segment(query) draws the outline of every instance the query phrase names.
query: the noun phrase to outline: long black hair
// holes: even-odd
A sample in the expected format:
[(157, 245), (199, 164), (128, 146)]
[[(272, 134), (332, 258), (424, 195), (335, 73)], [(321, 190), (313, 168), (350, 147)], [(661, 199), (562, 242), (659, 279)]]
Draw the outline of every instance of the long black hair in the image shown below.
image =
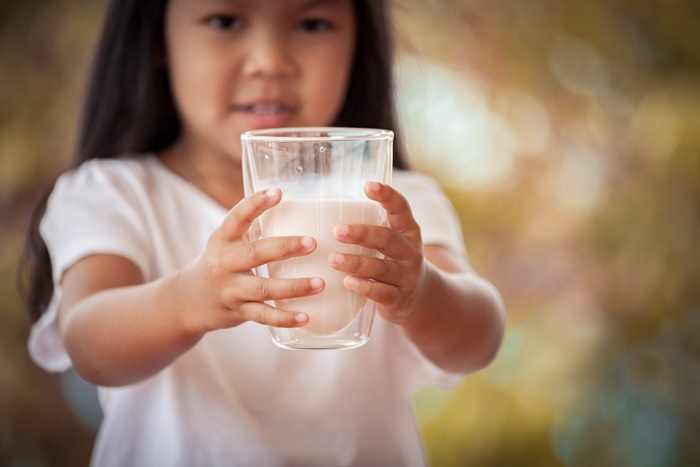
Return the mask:
[[(94, 158), (116, 158), (126, 154), (143, 155), (161, 150), (173, 144), (180, 135), (180, 121), (173, 99), (166, 68), (162, 65), (165, 55), (164, 17), (168, 0), (111, 0), (94, 57), (81, 113), (76, 147), (70, 169)], [(354, 0), (357, 29), (357, 44), (346, 99), (333, 126), (367, 127), (388, 129), (398, 133), (393, 98), (393, 43), (388, 8), (384, 0)], [(39, 232), (39, 225), (45, 211), (48, 198), (53, 188), (53, 183), (39, 200), (30, 216), (25, 247), (19, 271), (20, 290), (30, 319), (33, 323), (44, 313), (53, 293), (53, 286), (51, 261), (46, 245)], [(394, 148), (394, 167), (400, 169), (409, 168), (397, 133)]]

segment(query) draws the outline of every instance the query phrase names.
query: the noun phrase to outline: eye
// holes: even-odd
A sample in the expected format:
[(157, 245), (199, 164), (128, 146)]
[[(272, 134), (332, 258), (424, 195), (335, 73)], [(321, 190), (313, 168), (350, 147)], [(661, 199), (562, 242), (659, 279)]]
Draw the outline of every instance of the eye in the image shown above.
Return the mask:
[(239, 17), (231, 15), (215, 15), (207, 19), (207, 23), (211, 26), (217, 29), (226, 30), (237, 30), (243, 28), (243, 20)]
[(332, 25), (328, 21), (320, 19), (307, 19), (301, 21), (298, 26), (298, 30), (306, 32), (324, 32), (332, 29)]

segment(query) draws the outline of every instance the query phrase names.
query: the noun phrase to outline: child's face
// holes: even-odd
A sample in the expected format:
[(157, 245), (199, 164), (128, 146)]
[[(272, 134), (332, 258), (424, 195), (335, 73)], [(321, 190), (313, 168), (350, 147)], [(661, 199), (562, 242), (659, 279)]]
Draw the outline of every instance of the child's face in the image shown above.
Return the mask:
[(345, 97), (352, 64), (356, 40), (354, 7), (351, 0), (171, 0), (166, 12), (165, 31), (168, 70), (175, 101), (183, 124), (183, 138), (190, 144), (222, 151), (236, 159), (240, 159), (240, 134), (247, 130), (276, 127), (331, 125), (339, 112)]

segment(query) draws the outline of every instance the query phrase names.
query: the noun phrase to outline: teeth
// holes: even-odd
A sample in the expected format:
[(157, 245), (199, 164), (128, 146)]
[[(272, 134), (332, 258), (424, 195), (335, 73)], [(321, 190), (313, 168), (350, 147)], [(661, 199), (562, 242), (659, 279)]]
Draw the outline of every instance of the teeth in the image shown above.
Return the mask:
[(277, 115), (282, 113), (286, 111), (286, 107), (278, 104), (258, 104), (250, 106), (250, 111), (257, 114), (262, 115), (268, 116)]

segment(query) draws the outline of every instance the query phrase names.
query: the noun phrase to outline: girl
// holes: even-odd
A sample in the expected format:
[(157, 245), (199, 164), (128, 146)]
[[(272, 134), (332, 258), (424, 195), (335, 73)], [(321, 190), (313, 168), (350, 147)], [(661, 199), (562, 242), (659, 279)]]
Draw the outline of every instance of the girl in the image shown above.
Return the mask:
[(239, 140), (242, 131), (271, 127), (333, 125), (395, 129), (391, 95), (391, 50), (385, 6), (376, 0), (116, 0), (111, 2), (89, 84), (74, 167), (59, 178), (46, 203), (34, 213), (28, 246), (30, 282), (27, 304), (34, 322), (28, 346), (35, 361), (48, 370), (61, 371), (73, 365), (84, 379), (97, 385), (105, 414), (93, 455), (93, 465), (137, 466), (256, 465), (421, 465), (425, 460), (407, 396), (420, 384), (454, 385), (463, 375), (483, 367), (494, 358), (503, 334), (504, 310), (497, 291), (469, 268), (455, 215), (435, 182), (407, 170), (399, 147), (396, 152), (394, 187), (369, 182), (365, 193), (387, 210), (391, 227), (340, 225), (333, 231), (339, 241), (359, 244), (385, 254), (385, 259), (331, 254), (329, 264), (347, 274), (344, 286), (379, 303), (370, 343), (350, 351), (289, 351), (274, 347), (264, 324), (281, 327), (305, 326), (307, 314), (270, 307), (263, 302), (322, 293), (324, 282), (316, 278), (271, 280), (251, 275), (251, 267), (313, 252), (315, 239), (292, 237), (249, 242), (246, 233), (253, 220), (282, 200), (277, 188), (243, 198)]

